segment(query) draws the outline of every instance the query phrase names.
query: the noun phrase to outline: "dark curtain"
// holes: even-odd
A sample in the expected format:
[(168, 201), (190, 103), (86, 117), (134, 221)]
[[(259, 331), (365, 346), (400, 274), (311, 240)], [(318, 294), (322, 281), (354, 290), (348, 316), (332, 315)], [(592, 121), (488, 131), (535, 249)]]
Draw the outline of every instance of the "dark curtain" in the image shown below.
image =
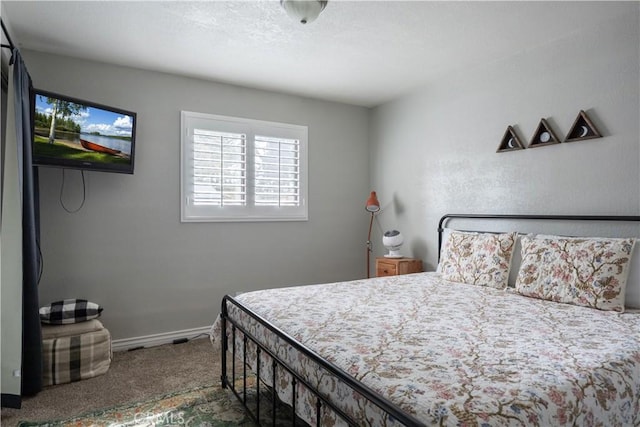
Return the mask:
[(31, 147), (33, 123), (31, 103), (33, 91), (32, 81), (18, 49), (14, 49), (12, 58), (15, 93), (15, 109), (16, 133), (18, 148), (18, 163), (22, 201), (23, 268), (23, 299), (22, 340), (21, 395), (26, 396), (34, 395), (42, 389), (42, 349), (41, 326), (38, 311), (39, 307), (38, 284), (40, 267), (39, 248), (39, 204), (37, 168), (33, 168)]

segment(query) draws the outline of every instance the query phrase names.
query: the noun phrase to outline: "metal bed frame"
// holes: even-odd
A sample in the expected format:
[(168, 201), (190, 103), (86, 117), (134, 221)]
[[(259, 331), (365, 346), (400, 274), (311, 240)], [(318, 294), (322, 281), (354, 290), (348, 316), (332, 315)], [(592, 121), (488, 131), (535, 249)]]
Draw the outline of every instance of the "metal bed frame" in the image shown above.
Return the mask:
[[(313, 362), (332, 374), (340, 381), (378, 407), (391, 418), (403, 425), (413, 427), (426, 426), (423, 422), (408, 414), (402, 409), (323, 358), (259, 315), (255, 313), (227, 294), (221, 303), (221, 360), (222, 366), (221, 383), (223, 388), (229, 388), (243, 405), (248, 414), (258, 425), (262, 425), (260, 419), (260, 401), (261, 383), (267, 388), (271, 388), (271, 408), (272, 416), (270, 425), (276, 426), (278, 398), (276, 376), (276, 370), (284, 370), (292, 379), (292, 401), (287, 403), (290, 411), (291, 423), (294, 427), (301, 422), (296, 416), (296, 388), (300, 385), (310, 391), (316, 400), (316, 426), (321, 427), (321, 415), (323, 410), (329, 409), (350, 426), (359, 426), (355, 420), (322, 395), (316, 388), (293, 370), (276, 354), (264, 345), (250, 332), (228, 315), (228, 305), (231, 304), (241, 310)], [(447, 214), (442, 216), (438, 224), (438, 258), (442, 242), (442, 234), (446, 223), (452, 219), (482, 219), (580, 221), (623, 222), (640, 222), (640, 216), (572, 215), (513, 215), (491, 214)], [(254, 345), (256, 349), (257, 361), (255, 388), (256, 394), (255, 409), (250, 408), (247, 396), (247, 349), (249, 344)], [(236, 335), (239, 331), (242, 335), (242, 389), (238, 391), (236, 383)], [(260, 355), (264, 352), (271, 357), (272, 382), (269, 386), (262, 382), (260, 375)], [(229, 379), (227, 353), (231, 345), (232, 358), (231, 377)], [(231, 337), (227, 336), (227, 322), (231, 325)], [(229, 337), (233, 343), (229, 345)]]

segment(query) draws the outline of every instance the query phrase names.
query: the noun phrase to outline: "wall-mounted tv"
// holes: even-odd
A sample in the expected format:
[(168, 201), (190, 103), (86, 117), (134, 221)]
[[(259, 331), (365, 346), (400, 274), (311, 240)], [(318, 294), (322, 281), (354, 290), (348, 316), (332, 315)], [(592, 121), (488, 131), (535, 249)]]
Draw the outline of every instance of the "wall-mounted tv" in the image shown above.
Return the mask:
[(134, 162), (136, 127), (136, 113), (42, 90), (35, 89), (33, 103), (33, 164), (39, 166), (53, 166), (67, 168), (133, 174)]

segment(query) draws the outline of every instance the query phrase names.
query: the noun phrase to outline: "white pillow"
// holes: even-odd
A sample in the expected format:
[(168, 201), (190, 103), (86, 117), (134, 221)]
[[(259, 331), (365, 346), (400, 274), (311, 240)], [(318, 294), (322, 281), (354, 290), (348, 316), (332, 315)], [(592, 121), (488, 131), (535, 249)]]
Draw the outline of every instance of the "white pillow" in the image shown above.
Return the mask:
[(625, 307), (640, 309), (640, 248), (636, 248), (633, 252), (631, 257), (629, 274), (628, 276), (625, 297)]
[(458, 231), (450, 228), (444, 228), (442, 232), (441, 245), (439, 257), (439, 261), (436, 270), (436, 272), (441, 273), (444, 248), (447, 242), (452, 231)]
[(509, 287), (514, 288), (516, 283), (518, 274), (522, 260), (521, 247), (522, 243), (521, 239), (522, 235), (518, 234), (516, 237), (516, 241), (514, 247), (509, 273), (508, 284)]

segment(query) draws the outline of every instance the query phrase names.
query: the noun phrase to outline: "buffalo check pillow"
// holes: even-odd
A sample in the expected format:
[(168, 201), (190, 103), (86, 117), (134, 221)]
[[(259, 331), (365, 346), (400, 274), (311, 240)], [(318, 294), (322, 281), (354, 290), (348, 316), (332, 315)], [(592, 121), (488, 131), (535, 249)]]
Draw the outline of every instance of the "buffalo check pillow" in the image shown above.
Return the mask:
[(51, 324), (70, 324), (84, 322), (99, 317), (103, 309), (100, 305), (83, 299), (64, 299), (66, 300), (57, 301), (40, 308), (39, 312), (42, 323)]

